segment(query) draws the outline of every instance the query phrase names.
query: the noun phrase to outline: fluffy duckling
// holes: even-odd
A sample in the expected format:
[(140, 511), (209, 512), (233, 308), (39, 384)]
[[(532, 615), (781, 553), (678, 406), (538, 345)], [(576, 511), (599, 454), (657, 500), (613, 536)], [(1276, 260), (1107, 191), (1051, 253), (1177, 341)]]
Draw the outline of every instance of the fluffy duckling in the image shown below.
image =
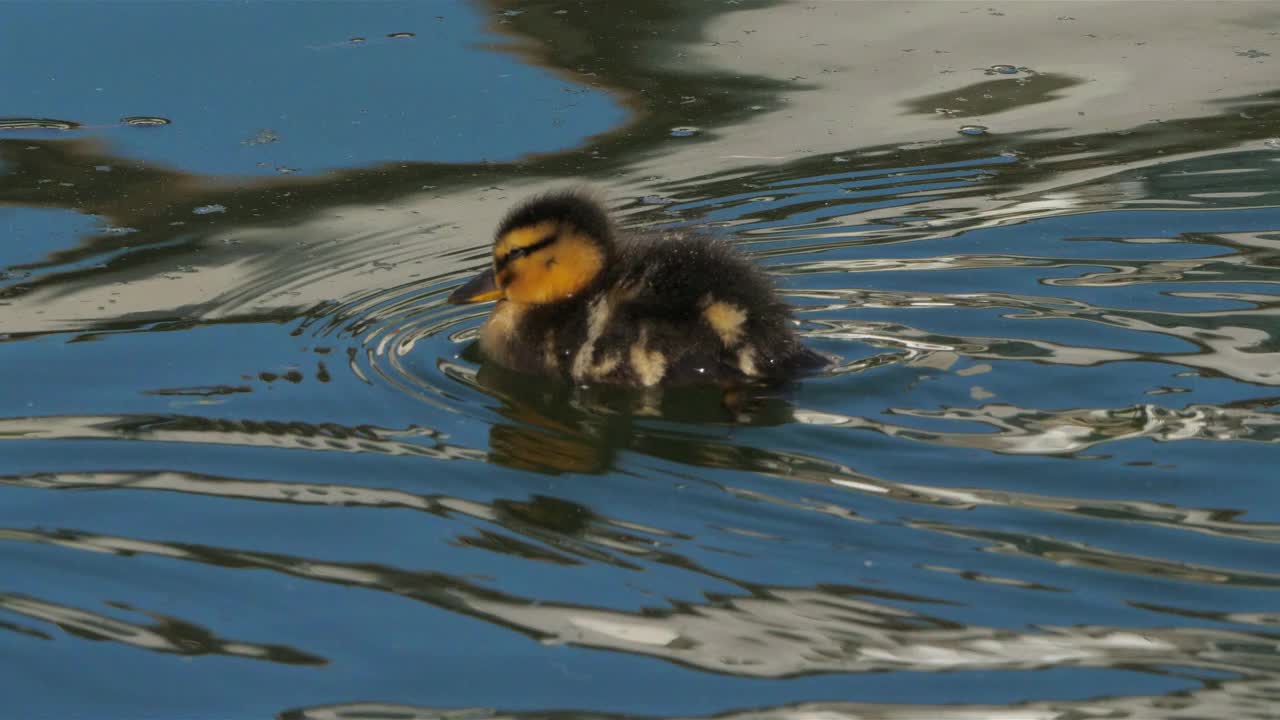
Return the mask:
[(644, 387), (712, 382), (730, 386), (759, 381), (782, 381), (828, 364), (824, 357), (802, 345), (792, 329), (791, 314), (764, 273), (724, 243), (704, 237), (617, 237), (607, 211), (596, 201), (581, 192), (563, 191), (532, 198), (511, 211), (498, 227), (493, 248), (493, 266), (454, 292), (448, 299), (451, 304), (498, 301), (480, 332), (480, 347), (487, 358), (509, 368), (584, 383), (595, 382)]

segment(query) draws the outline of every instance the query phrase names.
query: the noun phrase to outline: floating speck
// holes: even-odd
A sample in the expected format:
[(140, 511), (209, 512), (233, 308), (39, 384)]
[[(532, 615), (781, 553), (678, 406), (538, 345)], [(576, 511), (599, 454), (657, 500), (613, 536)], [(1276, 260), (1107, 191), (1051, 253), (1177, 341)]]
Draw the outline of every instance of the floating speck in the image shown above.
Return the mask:
[(525, 12), (521, 10), (508, 9), (510, 10), (505, 10), (499, 13), (500, 14), (507, 17), (515, 17), (523, 14)]
[(299, 169), (285, 166), (278, 166), (273, 169), (280, 174), (292, 174), (300, 171)]
[(363, 37), (353, 37), (348, 40), (349, 43), (354, 44), (362, 44), (367, 42), (367, 39)]
[(46, 118), (0, 118), (0, 130), (44, 129), (65, 130), (72, 130), (80, 127), (80, 123), (69, 121)]
[(1273, 149), (1280, 150), (1280, 138), (1270, 138), (1263, 143), (1267, 148)]
[(261, 129), (252, 137), (241, 142), (245, 145), (260, 145), (273, 143), (279, 141), (279, 135), (274, 131), (270, 129)]
[(748, 108), (749, 110), (759, 112), (765, 110), (764, 106), (758, 105), (753, 105)]
[(101, 231), (105, 235), (117, 236), (130, 234), (138, 232), (137, 228), (127, 227), (107, 227)]
[(1243, 51), (1238, 51), (1234, 54), (1238, 56), (1253, 59), (1264, 57), (1269, 57), (1271, 53), (1269, 53), (1255, 49), (1250, 49)]
[(204, 215), (216, 213), (223, 213), (228, 209), (220, 204), (209, 204), (211, 205), (200, 206), (193, 209), (193, 214), (200, 215)]
[(988, 129), (986, 126), (978, 125), (966, 125), (959, 128), (958, 133), (969, 136), (980, 136), (988, 134)]
[(998, 64), (990, 66), (986, 71), (986, 74), (992, 75), (996, 74), (1009, 75), (1013, 75), (1018, 73), (1020, 69), (1016, 66), (1007, 64)]
[(172, 121), (166, 118), (155, 116), (128, 116), (120, 119), (121, 124), (138, 127), (151, 127), (169, 125)]
[(553, 12), (552, 14), (555, 15), (564, 15), (568, 14), (568, 10), (558, 10)]
[(94, 170), (98, 172), (111, 172), (113, 168), (109, 165), (95, 165)]
[(411, 32), (396, 32), (392, 33), (388, 33), (385, 37), (392, 39), (406, 39), (416, 37), (415, 33)]
[(839, 163), (846, 163), (850, 162), (850, 158), (843, 156), (835, 156), (832, 158), (832, 162)]
[(675, 137), (688, 137), (696, 135), (699, 133), (699, 129), (695, 127), (689, 127), (675, 127), (670, 130), (670, 136)]

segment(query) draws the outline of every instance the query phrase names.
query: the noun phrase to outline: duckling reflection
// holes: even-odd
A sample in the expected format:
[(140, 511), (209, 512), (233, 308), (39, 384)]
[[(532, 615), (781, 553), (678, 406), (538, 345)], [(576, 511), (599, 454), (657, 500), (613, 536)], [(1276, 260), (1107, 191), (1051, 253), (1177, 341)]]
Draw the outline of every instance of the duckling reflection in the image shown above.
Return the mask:
[[(495, 499), (491, 504), (494, 522), (516, 535), (481, 528), (473, 534), (460, 536), (457, 540), (462, 545), (536, 561), (562, 565), (573, 565), (582, 562), (573, 555), (586, 555), (592, 559), (610, 561), (609, 557), (598, 551), (586, 552), (575, 543), (571, 552), (565, 545), (567, 538), (582, 538), (590, 534), (593, 526), (600, 518), (587, 506), (563, 499), (541, 495), (534, 495), (527, 500)], [(519, 536), (544, 543), (532, 542)]]
[[(706, 433), (709, 426), (717, 434), (738, 425), (776, 425), (793, 422), (793, 406), (780, 388), (751, 387), (736, 391), (730, 404), (718, 386), (682, 388), (678, 393), (604, 385), (576, 386), (552, 383), (531, 383), (527, 375), (491, 363), (481, 364), (473, 383), (502, 402), (497, 411), (512, 422), (494, 424), (489, 431), (489, 461), (509, 467), (536, 472), (602, 474), (612, 469), (620, 452), (631, 451), (696, 466), (756, 469), (762, 462), (750, 448), (736, 447)], [(664, 429), (660, 432), (646, 427), (644, 423), (679, 423), (699, 427), (703, 432)], [(473, 345), (463, 351), (464, 359), (475, 361), (479, 350)]]

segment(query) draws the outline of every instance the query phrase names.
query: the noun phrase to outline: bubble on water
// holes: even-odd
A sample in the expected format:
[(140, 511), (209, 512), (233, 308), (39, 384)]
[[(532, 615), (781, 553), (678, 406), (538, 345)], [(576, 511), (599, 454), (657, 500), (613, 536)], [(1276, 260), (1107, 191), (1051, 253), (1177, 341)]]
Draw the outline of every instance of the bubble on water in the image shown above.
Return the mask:
[(78, 129), (82, 124), (73, 121), (45, 118), (29, 118), (15, 117), (13, 118), (0, 118), (0, 130), (44, 129), (65, 130), (71, 130)]
[(226, 212), (227, 208), (220, 204), (211, 204), (194, 208), (192, 212), (197, 215), (203, 215)]
[(696, 135), (701, 131), (695, 127), (683, 126), (681, 127), (675, 127), (670, 130), (670, 136), (675, 137), (688, 137)]
[(128, 116), (120, 119), (121, 124), (138, 127), (151, 127), (168, 125), (173, 122), (166, 118), (155, 116)]
[(412, 38), (416, 37), (416, 34), (412, 32), (395, 32), (393, 33), (388, 33), (385, 37), (392, 39), (403, 39)]
[(969, 136), (980, 136), (988, 134), (988, 127), (981, 125), (966, 125), (959, 128), (958, 133)]

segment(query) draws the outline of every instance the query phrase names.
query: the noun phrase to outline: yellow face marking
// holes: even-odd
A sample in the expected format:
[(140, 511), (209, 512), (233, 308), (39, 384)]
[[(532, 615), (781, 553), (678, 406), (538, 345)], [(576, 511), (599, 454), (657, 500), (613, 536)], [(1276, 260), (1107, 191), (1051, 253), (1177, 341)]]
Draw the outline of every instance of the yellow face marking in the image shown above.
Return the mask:
[(743, 326), (747, 317), (747, 313), (737, 306), (723, 301), (712, 300), (709, 295), (703, 313), (706, 320), (726, 346), (734, 346), (743, 335)]
[(500, 259), (512, 250), (532, 245), (555, 233), (559, 225), (554, 221), (543, 221), (536, 224), (514, 228), (495, 241), (494, 254), (495, 259)]
[(588, 286), (604, 268), (604, 254), (598, 243), (582, 233), (561, 227), (551, 221), (511, 230), (496, 242), (494, 257), (498, 280), (507, 299), (522, 304), (546, 304), (570, 298)]
[(642, 327), (639, 339), (630, 347), (630, 364), (638, 379), (642, 385), (649, 387), (657, 385), (665, 374), (667, 365), (666, 357), (660, 351), (651, 351), (647, 349), (648, 337), (648, 327)]

